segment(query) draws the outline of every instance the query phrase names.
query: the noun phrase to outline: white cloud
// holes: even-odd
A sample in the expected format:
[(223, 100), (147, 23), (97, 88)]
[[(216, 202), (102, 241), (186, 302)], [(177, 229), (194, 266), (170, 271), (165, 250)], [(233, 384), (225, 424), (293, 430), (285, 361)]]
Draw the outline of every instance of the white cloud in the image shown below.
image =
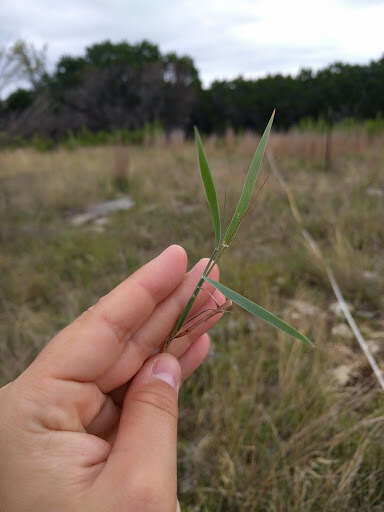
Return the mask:
[(365, 62), (380, 57), (384, 49), (384, 32), (381, 27), (384, 16), (384, 1), (372, 0), (232, 0), (207, 0), (203, 2), (188, 0), (70, 0), (60, 4), (49, 0), (19, 1), (2, 0), (0, 14), (3, 30), (0, 36), (0, 45), (21, 37), (38, 45), (48, 43), (49, 53), (53, 63), (63, 54), (82, 54), (86, 46), (107, 39), (114, 41), (125, 39), (134, 43), (145, 38), (159, 45), (162, 51), (174, 51), (191, 55), (199, 69), (204, 82), (208, 83), (215, 78), (232, 78), (240, 75), (254, 77), (274, 72), (295, 73), (302, 67), (319, 68), (337, 60), (356, 62)]

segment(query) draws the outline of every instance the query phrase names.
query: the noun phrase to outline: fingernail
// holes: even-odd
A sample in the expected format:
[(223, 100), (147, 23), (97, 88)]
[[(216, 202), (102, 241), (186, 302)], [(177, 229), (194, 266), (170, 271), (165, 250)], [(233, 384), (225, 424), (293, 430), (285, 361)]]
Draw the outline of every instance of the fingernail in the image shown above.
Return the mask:
[(180, 367), (178, 361), (174, 357), (168, 356), (162, 356), (153, 364), (152, 371), (152, 375), (156, 378), (168, 384), (177, 392), (180, 386), (181, 374)]

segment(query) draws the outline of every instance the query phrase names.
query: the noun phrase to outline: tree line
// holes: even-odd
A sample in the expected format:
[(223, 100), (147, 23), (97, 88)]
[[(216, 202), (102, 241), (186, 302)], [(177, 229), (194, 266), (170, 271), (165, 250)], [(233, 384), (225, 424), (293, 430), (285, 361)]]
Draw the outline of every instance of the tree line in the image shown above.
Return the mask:
[(4, 96), (0, 103), (0, 131), (3, 136), (29, 138), (36, 134), (56, 140), (86, 130), (92, 133), (103, 131), (109, 132), (118, 131), (135, 132), (149, 126), (160, 126), (167, 132), (179, 128), (190, 134), (195, 124), (205, 133), (223, 133), (226, 129), (262, 131), (273, 108), (277, 109), (276, 129), (285, 130), (307, 118), (332, 124), (346, 118), (352, 118), (358, 121), (384, 116), (384, 57), (365, 65), (354, 65), (337, 62), (319, 71), (304, 68), (295, 76), (277, 74), (254, 80), (241, 78), (215, 81), (207, 88), (203, 89), (197, 68), (191, 58), (173, 53), (162, 54), (157, 45), (147, 41), (131, 44), (125, 41), (117, 43), (107, 41), (91, 45), (81, 56), (62, 56), (51, 71), (47, 70), (46, 48), (40, 49), (19, 40), (12, 47), (0, 49), (0, 92), (16, 81), (24, 80), (28, 85)]

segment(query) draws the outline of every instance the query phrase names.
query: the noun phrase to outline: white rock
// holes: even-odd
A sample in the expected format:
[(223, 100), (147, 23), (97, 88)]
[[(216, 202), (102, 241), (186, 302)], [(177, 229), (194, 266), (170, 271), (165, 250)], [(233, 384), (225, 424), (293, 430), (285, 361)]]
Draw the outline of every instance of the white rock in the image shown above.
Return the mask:
[(376, 317), (377, 316), (377, 312), (373, 311), (358, 310), (356, 313), (359, 317), (368, 319), (372, 319)]
[(109, 222), (108, 217), (100, 217), (93, 221), (91, 225), (91, 229), (95, 232), (100, 233), (104, 232), (108, 223)]
[(351, 330), (346, 324), (340, 323), (341, 324), (337, 324), (332, 328), (331, 333), (334, 336), (343, 337), (341, 338), (347, 339), (351, 339), (353, 338), (353, 334)]
[(364, 271), (363, 274), (364, 278), (370, 281), (376, 281), (380, 279), (380, 275), (377, 272), (373, 271)]
[(349, 365), (342, 365), (338, 367), (333, 370), (333, 376), (337, 383), (343, 386), (345, 386), (350, 380), (353, 375), (353, 373), (355, 369), (355, 364), (351, 364)]
[(296, 321), (300, 320), (301, 316), (297, 311), (291, 311), (290, 314), (290, 318), (294, 321)]
[(257, 325), (256, 321), (252, 318), (249, 318), (246, 324), (250, 332), (252, 332), (256, 330), (257, 329)]
[(383, 197), (384, 197), (384, 190), (380, 188), (370, 187), (366, 189), (366, 194), (370, 196)]
[(303, 315), (311, 316), (318, 315), (320, 312), (320, 308), (310, 303), (300, 300), (292, 300), (288, 302), (294, 307), (294, 308), (297, 312), (302, 314)]
[(379, 353), (383, 347), (382, 344), (381, 344), (374, 340), (367, 340), (367, 344), (369, 349), (373, 356)]
[(70, 218), (69, 221), (73, 226), (80, 226), (88, 223), (101, 217), (104, 217), (109, 214), (118, 211), (122, 210), (126, 210), (132, 207), (135, 203), (131, 198), (127, 197), (123, 197), (121, 198), (89, 206), (84, 213), (75, 215)]
[(100, 217), (94, 221), (94, 224), (98, 226), (105, 226), (109, 221), (107, 217)]
[(78, 214), (71, 217), (69, 221), (72, 225), (76, 227), (79, 226), (89, 223), (93, 218), (92, 214), (86, 213), (82, 213), (84, 214)]

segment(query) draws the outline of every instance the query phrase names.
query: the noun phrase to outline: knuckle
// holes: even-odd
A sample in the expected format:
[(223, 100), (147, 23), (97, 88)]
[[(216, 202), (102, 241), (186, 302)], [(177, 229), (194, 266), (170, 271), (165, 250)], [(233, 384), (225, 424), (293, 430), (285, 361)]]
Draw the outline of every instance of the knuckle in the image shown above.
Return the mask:
[(82, 314), (80, 318), (87, 321), (101, 322), (113, 335), (118, 343), (124, 343), (130, 335), (130, 322), (126, 323), (115, 316), (109, 305), (110, 297), (110, 293), (99, 298), (95, 304), (91, 306), (84, 312)]
[(166, 487), (165, 484), (161, 486), (152, 481), (151, 485), (143, 483), (131, 487), (129, 493), (129, 501), (135, 508), (141, 512), (174, 512), (175, 510), (174, 501), (169, 493), (165, 491)]
[(153, 408), (162, 413), (177, 419), (178, 409), (177, 402), (175, 394), (170, 387), (165, 383), (159, 382), (155, 388), (148, 386), (134, 392), (132, 399), (137, 402)]
[(130, 492), (132, 501), (137, 509), (143, 512), (165, 512), (164, 505), (164, 499), (163, 492), (159, 489), (152, 485), (139, 484), (133, 487)]

